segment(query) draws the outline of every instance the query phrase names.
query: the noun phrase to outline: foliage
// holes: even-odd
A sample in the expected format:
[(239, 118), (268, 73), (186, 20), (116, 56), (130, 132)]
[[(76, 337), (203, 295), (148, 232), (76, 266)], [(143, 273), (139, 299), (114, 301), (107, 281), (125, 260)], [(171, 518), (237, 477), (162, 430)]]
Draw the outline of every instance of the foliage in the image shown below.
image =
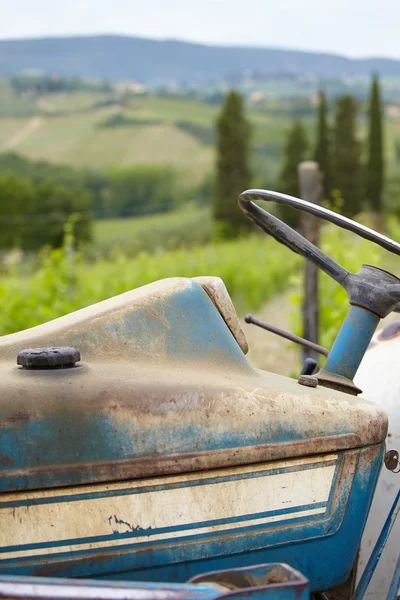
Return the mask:
[(109, 179), (107, 174), (92, 170), (83, 169), (79, 169), (72, 166), (54, 164), (44, 161), (32, 161), (15, 153), (10, 152), (0, 154), (0, 173), (11, 171), (20, 177), (27, 178), (38, 184), (46, 180), (51, 180), (59, 186), (67, 188), (83, 188), (89, 193), (92, 199), (92, 205), (94, 216), (99, 217), (104, 216), (103, 197), (103, 193), (109, 183)]
[(180, 250), (153, 255), (142, 253), (133, 260), (117, 253), (112, 259), (100, 259), (92, 264), (86, 264), (81, 253), (74, 248), (71, 226), (69, 222), (63, 247), (56, 250), (45, 249), (41, 252), (38, 267), (33, 273), (24, 273), (21, 265), (11, 266), (0, 280), (0, 295), (2, 299), (2, 317), (0, 323), (0, 335), (31, 327), (101, 300), (162, 278), (177, 276), (190, 277), (201, 275), (215, 275), (223, 279), (239, 312), (258, 308), (267, 300), (287, 286), (290, 274), (294, 272), (299, 263), (299, 258), (270, 238), (253, 236), (241, 240), (229, 241), (216, 245), (207, 245), (190, 250)]
[(20, 75), (16, 75), (10, 78), (10, 84), (17, 94), (32, 93), (40, 94), (66, 92), (70, 93), (83, 90), (93, 92), (111, 92), (112, 88), (110, 84), (106, 82), (97, 82), (91, 81), (77, 77), (65, 78), (57, 76), (51, 76), (39, 74), (24, 74)]
[[(292, 196), (299, 197), (300, 195), (298, 175), (298, 164), (305, 159), (308, 145), (304, 128), (301, 121), (295, 120), (291, 128), (288, 133), (284, 150), (283, 162), (278, 183), (278, 191)], [(288, 224), (293, 227), (297, 227), (299, 224), (300, 212), (287, 207), (279, 206), (279, 216)]]
[(400, 220), (400, 175), (396, 169), (386, 174), (385, 181), (385, 185), (383, 191), (383, 199), (384, 211), (385, 215), (393, 215)]
[[(373, 244), (335, 226), (331, 225), (322, 227), (321, 248), (325, 253), (351, 272), (357, 272), (364, 263), (371, 264), (378, 267), (382, 265), (384, 252)], [(320, 270), (320, 336), (319, 343), (330, 349), (348, 310), (349, 305), (346, 291), (337, 283)], [(302, 335), (300, 308), (302, 304), (302, 280), (302, 271), (291, 279), (295, 289), (291, 299), (294, 307), (291, 317), (293, 329), (298, 335)], [(367, 225), (367, 218), (359, 216), (358, 221)]]
[(337, 103), (335, 121), (335, 132), (333, 152), (333, 168), (334, 188), (339, 189), (344, 201), (343, 213), (348, 217), (351, 217), (359, 213), (362, 207), (361, 202), (361, 177), (360, 146), (356, 136), (356, 104), (354, 98), (348, 94), (338, 99)]
[(47, 179), (37, 183), (28, 178), (21, 177), (12, 172), (2, 172), (0, 176), (0, 248), (20, 247), (24, 249), (36, 249), (45, 244), (58, 247), (62, 242), (64, 233), (63, 228), (70, 215), (75, 214), (74, 234), (79, 242), (89, 240), (91, 222), (90, 207), (91, 203), (90, 194), (81, 187), (65, 188)]
[(369, 112), (368, 152), (366, 175), (366, 196), (372, 208), (377, 214), (381, 214), (383, 210), (383, 195), (382, 195), (384, 175), (383, 146), (382, 115), (382, 111), (378, 78), (374, 76), (371, 89)]
[[(157, 212), (163, 212), (177, 206), (188, 198), (189, 193), (192, 198), (197, 196), (204, 201), (204, 194), (210, 192), (209, 187), (203, 191), (205, 183), (201, 182), (198, 188), (191, 189), (184, 183), (182, 174), (175, 169), (167, 166), (139, 165), (133, 168), (110, 169), (106, 172), (87, 169), (80, 169), (70, 166), (52, 164), (44, 161), (31, 161), (14, 153), (0, 154), (0, 173), (11, 171), (17, 175), (32, 180), (36, 185), (49, 179), (59, 186), (70, 190), (85, 189), (92, 199), (93, 214), (95, 218), (129, 216), (140, 214), (151, 214)], [(78, 211), (77, 203), (80, 195), (74, 205)], [(85, 205), (85, 211), (89, 208)]]
[(130, 168), (113, 169), (109, 171), (109, 183), (104, 192), (104, 214), (109, 217), (122, 217), (168, 211), (178, 206), (183, 198), (183, 191), (179, 181), (178, 173), (172, 167), (162, 166), (138, 166)]
[(251, 132), (250, 125), (244, 113), (243, 99), (237, 92), (231, 91), (227, 96), (217, 121), (217, 168), (214, 205), (214, 217), (218, 230), (218, 234), (224, 237), (235, 237), (243, 230), (248, 228), (248, 223), (238, 205), (237, 199), (240, 193), (249, 188), (251, 183), (251, 174), (249, 164), (250, 142)]
[(319, 93), (319, 98), (317, 122), (317, 140), (314, 157), (323, 175), (323, 182), (324, 198), (331, 198), (332, 186), (331, 158), (330, 135), (327, 119), (327, 102), (325, 92), (321, 89)]

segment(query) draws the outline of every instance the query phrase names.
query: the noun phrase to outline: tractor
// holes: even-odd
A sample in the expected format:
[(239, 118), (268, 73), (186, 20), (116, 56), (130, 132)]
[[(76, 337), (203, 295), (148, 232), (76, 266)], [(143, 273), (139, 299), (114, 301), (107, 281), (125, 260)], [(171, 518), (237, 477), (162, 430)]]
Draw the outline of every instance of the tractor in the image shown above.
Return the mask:
[[(259, 596), (270, 600), (300, 599), (362, 600), (400, 508), (398, 489), (362, 575), (356, 574), (361, 541), (381, 470), (393, 467), (394, 455), (387, 450), (388, 417), (366, 388), (366, 400), (354, 378), (381, 319), (400, 309), (400, 279), (374, 266), (362, 265), (358, 273), (350, 273), (259, 204), (269, 200), (314, 214), (400, 255), (400, 244), (357, 223), (306, 201), (264, 190), (246, 190), (238, 200), (244, 213), (270, 236), (318, 266), (347, 290), (350, 308), (322, 369), (292, 379), (255, 369), (246, 358), (247, 341), (224, 283), (217, 277), (174, 278), (158, 281), (25, 331), (0, 338), (0, 597), (42, 600), (46, 598), (164, 600)], [(396, 560), (391, 575), (386, 600), (395, 600), (399, 594), (400, 562)], [(373, 373), (379, 386), (379, 371)]]

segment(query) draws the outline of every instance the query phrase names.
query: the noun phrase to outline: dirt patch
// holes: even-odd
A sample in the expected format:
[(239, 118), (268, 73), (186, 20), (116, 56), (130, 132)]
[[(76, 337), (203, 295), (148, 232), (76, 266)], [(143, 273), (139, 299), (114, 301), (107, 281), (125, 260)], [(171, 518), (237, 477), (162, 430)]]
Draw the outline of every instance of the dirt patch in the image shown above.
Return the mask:
[(33, 117), (26, 125), (10, 137), (6, 142), (5, 147), (9, 149), (14, 148), (27, 139), (30, 135), (41, 127), (43, 123), (43, 119), (40, 117)]

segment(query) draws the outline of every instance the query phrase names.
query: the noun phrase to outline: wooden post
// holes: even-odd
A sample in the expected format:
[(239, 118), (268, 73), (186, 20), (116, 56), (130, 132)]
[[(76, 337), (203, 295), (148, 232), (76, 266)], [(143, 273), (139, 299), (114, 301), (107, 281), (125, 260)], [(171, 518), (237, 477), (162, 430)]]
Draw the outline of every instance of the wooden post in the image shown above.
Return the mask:
[[(304, 295), (302, 309), (303, 333), (303, 337), (318, 344), (319, 342), (319, 270), (314, 264), (305, 259), (304, 272)], [(317, 204), (321, 204), (323, 191), (322, 182), (322, 176), (317, 163), (312, 161), (305, 161), (298, 164), (298, 174), (301, 199)], [(310, 214), (302, 212), (301, 223), (302, 233), (304, 237), (318, 247), (320, 242), (320, 219)], [(318, 362), (319, 356), (316, 352), (307, 348), (303, 348), (303, 360), (307, 358), (313, 358)]]

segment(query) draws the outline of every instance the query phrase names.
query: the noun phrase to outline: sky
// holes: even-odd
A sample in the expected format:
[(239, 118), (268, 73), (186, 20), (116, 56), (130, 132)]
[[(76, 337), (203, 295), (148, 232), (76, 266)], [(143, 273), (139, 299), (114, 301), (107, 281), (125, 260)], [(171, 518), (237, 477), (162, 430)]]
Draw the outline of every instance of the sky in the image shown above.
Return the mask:
[(161, 39), (178, 39), (211, 44), (290, 48), (328, 52), (354, 57), (365, 57), (378, 56), (400, 58), (400, 0), (0, 0), (0, 39), (69, 35), (102, 34), (120, 34)]

